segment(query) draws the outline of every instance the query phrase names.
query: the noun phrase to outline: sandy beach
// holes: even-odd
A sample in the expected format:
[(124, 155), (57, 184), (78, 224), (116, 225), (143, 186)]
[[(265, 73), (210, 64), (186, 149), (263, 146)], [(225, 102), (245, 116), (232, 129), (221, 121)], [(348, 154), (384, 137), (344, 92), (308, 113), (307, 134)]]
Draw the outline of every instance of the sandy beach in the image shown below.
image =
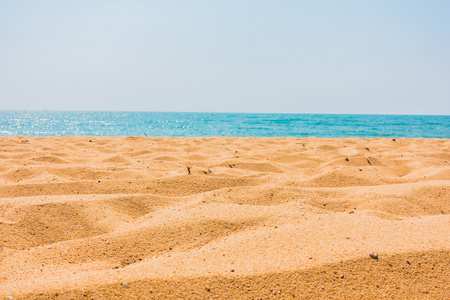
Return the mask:
[(208, 298), (227, 299), (316, 298), (359, 299), (449, 299), (450, 292), (450, 139), (409, 139), (229, 138), (67, 137), (0, 137), (0, 299), (195, 299)]

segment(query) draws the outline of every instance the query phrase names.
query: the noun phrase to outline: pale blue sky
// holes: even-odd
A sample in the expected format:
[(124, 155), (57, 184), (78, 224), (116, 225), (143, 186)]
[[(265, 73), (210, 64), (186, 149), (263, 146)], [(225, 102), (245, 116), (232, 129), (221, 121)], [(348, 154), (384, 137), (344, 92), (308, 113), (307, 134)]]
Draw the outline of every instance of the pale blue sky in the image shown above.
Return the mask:
[(98, 1), (68, 0), (42, 1), (0, 0), (0, 109), (172, 111), (219, 112), (355, 113), (416, 114), (450, 114), (450, 1), (362, 1), (273, 1), (256, 0), (162, 1)]

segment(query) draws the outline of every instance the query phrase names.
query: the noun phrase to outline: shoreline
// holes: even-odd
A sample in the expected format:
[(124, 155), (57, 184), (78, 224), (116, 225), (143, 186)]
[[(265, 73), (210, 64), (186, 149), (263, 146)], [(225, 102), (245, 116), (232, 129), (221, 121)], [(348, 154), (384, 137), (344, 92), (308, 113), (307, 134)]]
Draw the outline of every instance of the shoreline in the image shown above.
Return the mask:
[[(174, 298), (204, 297), (253, 298), (275, 296), (304, 298), (319, 297), (342, 298), (345, 292), (352, 296), (408, 298), (420, 293), (425, 298), (448, 296), (450, 236), (450, 140), (435, 138), (348, 138), (164, 137), (107, 137), (89, 136), (67, 137), (16, 137), (0, 137), (0, 243), (0, 298), (8, 296), (42, 299), (91, 296), (95, 298), (121, 298), (125, 297)], [(376, 251), (378, 260), (368, 257)], [(379, 277), (372, 280), (373, 272)]]
[(3, 138), (38, 139), (53, 138), (72, 138), (79, 139), (77, 138), (98, 139), (107, 138), (120, 139), (136, 139), (140, 138), (149, 139), (285, 139), (308, 140), (312, 139), (329, 140), (346, 140), (350, 139), (361, 140), (393, 140), (449, 140), (450, 138), (430, 137), (399, 137), (395, 136), (387, 137), (358, 137), (354, 136), (344, 137), (326, 137), (310, 136), (306, 137), (284, 136), (278, 136), (274, 137), (270, 136), (265, 137), (261, 136), (156, 136), (134, 135), (115, 136), (97, 135), (64, 135), (42, 136), (14, 135), (16, 136), (0, 136), (0, 140)]

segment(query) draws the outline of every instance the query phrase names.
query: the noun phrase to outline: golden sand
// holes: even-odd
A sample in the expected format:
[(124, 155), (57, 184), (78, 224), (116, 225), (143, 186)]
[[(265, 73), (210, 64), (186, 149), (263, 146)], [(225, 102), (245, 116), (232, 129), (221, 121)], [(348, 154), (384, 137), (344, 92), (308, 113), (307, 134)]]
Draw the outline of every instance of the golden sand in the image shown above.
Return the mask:
[(450, 139), (436, 139), (198, 138), (95, 137), (0, 137), (0, 299), (34, 298), (87, 299), (216, 298), (221, 299), (334, 298), (449, 299), (450, 292)]

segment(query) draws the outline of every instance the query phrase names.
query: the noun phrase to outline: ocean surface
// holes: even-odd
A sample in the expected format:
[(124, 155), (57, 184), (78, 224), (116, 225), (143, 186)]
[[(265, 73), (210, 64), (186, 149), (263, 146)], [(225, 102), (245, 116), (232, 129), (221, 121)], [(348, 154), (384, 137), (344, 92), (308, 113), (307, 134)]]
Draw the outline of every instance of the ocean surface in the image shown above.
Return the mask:
[(450, 116), (394, 115), (343, 115), (321, 114), (270, 114), (248, 113), (179, 113), (171, 112), (167, 113), (155, 112), (81, 112), (53, 111), (0, 111), (0, 136), (137, 136), (200, 137), (221, 136), (240, 137), (337, 137), (341, 138), (350, 137), (373, 138), (377, 137), (440, 138), (450, 138)]

